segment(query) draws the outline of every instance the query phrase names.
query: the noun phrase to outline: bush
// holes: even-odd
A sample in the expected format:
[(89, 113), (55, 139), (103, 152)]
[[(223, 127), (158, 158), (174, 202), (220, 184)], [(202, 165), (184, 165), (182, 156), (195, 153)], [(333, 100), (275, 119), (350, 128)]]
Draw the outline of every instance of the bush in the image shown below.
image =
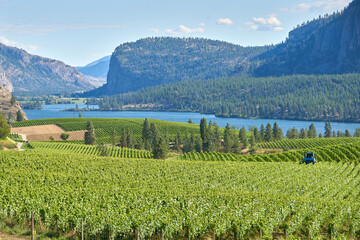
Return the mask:
[(10, 133), (10, 127), (7, 123), (5, 119), (1, 114), (0, 116), (0, 139), (5, 139)]
[(68, 139), (70, 135), (66, 133), (62, 133), (60, 137), (61, 137), (62, 141), (63, 139), (64, 141)]

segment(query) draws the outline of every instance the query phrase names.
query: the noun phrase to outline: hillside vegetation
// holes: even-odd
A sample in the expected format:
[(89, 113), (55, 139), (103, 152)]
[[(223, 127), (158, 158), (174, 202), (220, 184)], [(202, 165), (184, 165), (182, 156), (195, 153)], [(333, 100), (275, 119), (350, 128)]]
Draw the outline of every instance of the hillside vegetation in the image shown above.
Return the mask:
[(147, 88), (131, 93), (108, 97), (99, 102), (101, 110), (127, 109), (191, 111), (214, 114), (218, 116), (248, 118), (273, 118), (284, 119), (338, 121), (360, 122), (360, 104), (359, 100), (360, 90), (360, 74), (347, 74), (345, 75), (301, 75), (263, 78), (239, 77), (212, 80), (194, 81), (188, 81)]
[(197, 38), (180, 38), (158, 37), (141, 39), (135, 42), (125, 43), (116, 48), (110, 60), (110, 68), (107, 77), (107, 84), (100, 88), (85, 94), (85, 96), (93, 96), (110, 95), (133, 91), (149, 86), (153, 86), (190, 79), (211, 79), (229, 76), (235, 73), (235, 66), (252, 56), (262, 53), (272, 47), (245, 47), (220, 41)]
[(256, 65), (253, 65), (253, 71), (249, 71), (256, 76), (276, 76), (296, 74), (339, 74), (360, 72), (360, 57), (359, 53), (360, 49), (360, 0), (353, 0), (344, 11), (326, 15), (300, 26), (289, 33), (289, 36), (284, 43), (279, 44), (273, 49), (255, 58)]

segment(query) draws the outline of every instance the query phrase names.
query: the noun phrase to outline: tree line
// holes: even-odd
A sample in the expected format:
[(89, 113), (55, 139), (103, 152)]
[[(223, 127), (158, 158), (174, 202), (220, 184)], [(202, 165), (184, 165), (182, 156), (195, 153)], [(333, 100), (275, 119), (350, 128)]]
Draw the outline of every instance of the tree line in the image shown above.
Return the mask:
[(359, 97), (360, 87), (358, 81), (360, 74), (345, 74), (343, 75), (299, 75), (275, 77), (257, 78), (242, 76), (222, 79), (197, 81), (192, 80), (145, 88), (135, 92), (105, 97), (97, 101), (101, 110), (140, 110), (177, 111), (190, 111), (208, 114), (214, 114), (219, 117), (256, 118), (270, 119), (286, 119), (291, 120), (360, 122), (360, 101)]
[[(352, 137), (348, 129), (343, 133), (339, 131), (335, 133), (332, 129), (330, 121), (325, 123), (324, 134), (320, 133), (318, 134), (315, 126), (312, 122), (308, 128), (302, 128), (299, 130), (295, 127), (288, 130), (285, 134), (276, 121), (272, 126), (270, 123), (261, 125), (260, 129), (256, 127), (250, 127), (247, 131), (244, 125), (239, 131), (235, 126), (231, 126), (228, 123), (225, 128), (221, 129), (216, 122), (209, 121), (209, 124), (206, 118), (202, 118), (200, 122), (199, 130), (198, 134), (194, 133), (190, 133), (187, 131), (183, 135), (179, 131), (171, 140), (167, 128), (161, 132), (154, 123), (149, 123), (148, 119), (144, 119), (140, 140), (136, 141), (131, 130), (123, 128), (119, 139), (114, 129), (112, 140), (112, 145), (121, 147), (142, 149), (152, 151), (154, 158), (163, 159), (167, 158), (169, 151), (181, 153), (198, 152), (219, 152), (239, 154), (243, 153), (255, 153), (258, 149), (258, 144), (262, 142), (268, 142), (281, 140), (285, 137), (291, 139), (319, 138), (323, 137), (327, 138), (336, 137)], [(85, 134), (85, 144), (95, 144), (96, 140), (95, 131), (93, 124), (90, 120), (87, 125), (87, 131)], [(354, 137), (360, 137), (360, 128), (357, 128)], [(193, 123), (190, 118), (189, 124)]]

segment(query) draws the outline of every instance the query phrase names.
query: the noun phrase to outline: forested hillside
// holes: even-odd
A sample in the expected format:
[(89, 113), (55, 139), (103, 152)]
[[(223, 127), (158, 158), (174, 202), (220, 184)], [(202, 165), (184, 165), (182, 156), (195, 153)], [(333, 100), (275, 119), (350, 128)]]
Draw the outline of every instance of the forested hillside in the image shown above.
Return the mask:
[[(107, 79), (107, 84), (100, 88), (90, 92), (86, 95), (93, 96), (110, 95), (138, 90), (144, 87), (157, 85), (191, 79), (211, 79), (233, 75), (236, 71), (235, 67), (248, 58), (263, 53), (272, 47), (245, 47), (220, 41), (197, 38), (181, 38), (159, 37), (141, 39), (135, 42), (125, 43), (116, 48), (110, 60), (110, 67)], [(245, 69), (247, 64), (242, 64)]]
[[(278, 45), (273, 49), (261, 55), (252, 62), (255, 63), (251, 72), (255, 76), (276, 76), (296, 74), (336, 74), (360, 72), (360, 0), (354, 0), (344, 11), (322, 16), (295, 29), (289, 33), (289, 38), (283, 43)], [(242, 67), (239, 71), (241, 73)]]
[(105, 98), (99, 102), (102, 110), (126, 109), (160, 110), (193, 111), (204, 113), (213, 113), (219, 116), (249, 118), (267, 118), (340, 121), (359, 122), (360, 118), (360, 74), (349, 74), (345, 75), (303, 75), (263, 78), (237, 77), (213, 80), (193, 81), (188, 81), (146, 88), (133, 93), (123, 94)]

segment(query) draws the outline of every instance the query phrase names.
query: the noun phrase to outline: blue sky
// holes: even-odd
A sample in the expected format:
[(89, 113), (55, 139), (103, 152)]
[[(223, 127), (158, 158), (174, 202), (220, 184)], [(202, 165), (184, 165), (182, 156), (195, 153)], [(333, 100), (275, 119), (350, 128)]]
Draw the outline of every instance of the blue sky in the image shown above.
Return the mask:
[(183, 0), (179, 1), (163, 0), (97, 0), (0, 0), (0, 42), (7, 45), (20, 47), (33, 54), (56, 59), (73, 66), (81, 66), (91, 62), (111, 53), (119, 44), (147, 37), (154, 36), (201, 37), (221, 40), (246, 46), (266, 45), (283, 41), (296, 25), (324, 14), (343, 9), (352, 0), (251, 0)]

